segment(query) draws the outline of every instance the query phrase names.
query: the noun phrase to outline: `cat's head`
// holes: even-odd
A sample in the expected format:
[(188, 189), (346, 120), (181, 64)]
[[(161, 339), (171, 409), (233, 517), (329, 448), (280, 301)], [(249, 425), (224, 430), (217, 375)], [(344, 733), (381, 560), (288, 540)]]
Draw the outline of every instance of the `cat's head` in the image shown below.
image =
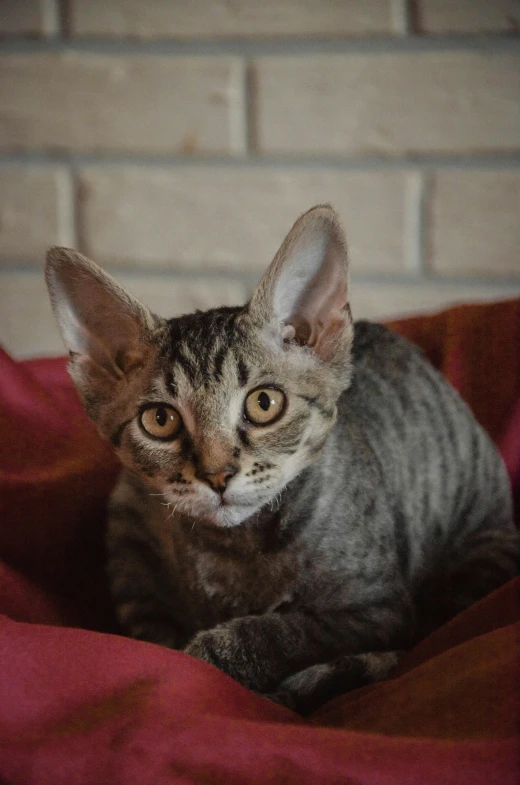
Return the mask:
[(221, 308), (168, 320), (158, 317), (132, 297), (96, 265), (74, 251), (56, 247), (49, 252), (46, 273), (53, 308), (70, 355), (69, 370), (90, 417), (104, 436), (111, 440), (123, 464), (143, 477), (152, 493), (163, 494), (164, 502), (184, 513), (221, 526), (236, 526), (270, 503), (298, 473), (316, 459), (334, 423), (338, 396), (350, 381), (353, 330), (348, 303), (348, 270), (345, 238), (335, 212), (328, 206), (317, 206), (302, 216), (294, 225), (247, 305), (235, 308)]

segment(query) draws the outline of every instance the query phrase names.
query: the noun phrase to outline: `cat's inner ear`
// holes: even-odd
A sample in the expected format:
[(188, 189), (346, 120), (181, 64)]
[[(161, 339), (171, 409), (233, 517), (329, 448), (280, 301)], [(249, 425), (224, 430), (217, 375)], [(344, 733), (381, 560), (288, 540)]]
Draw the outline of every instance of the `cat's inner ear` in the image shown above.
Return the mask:
[(93, 262), (69, 248), (51, 248), (47, 255), (46, 278), (52, 304), (64, 342), (72, 354), (85, 357), (118, 378), (143, 363), (146, 350), (146, 335), (154, 326), (154, 316), (142, 305)]
[(283, 341), (293, 341), (311, 348), (322, 359), (327, 360), (347, 341), (350, 334), (350, 313), (348, 305), (348, 257), (345, 237), (337, 216), (330, 206), (318, 206), (305, 213), (293, 226), (254, 294), (250, 304), (250, 312), (256, 323), (267, 323), (278, 331)]

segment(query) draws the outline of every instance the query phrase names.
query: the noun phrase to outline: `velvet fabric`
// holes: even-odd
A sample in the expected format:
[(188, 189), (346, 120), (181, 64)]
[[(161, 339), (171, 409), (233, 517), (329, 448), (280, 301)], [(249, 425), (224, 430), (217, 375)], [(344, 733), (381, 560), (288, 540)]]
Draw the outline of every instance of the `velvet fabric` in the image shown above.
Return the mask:
[[(519, 580), (515, 579), (435, 632), (408, 654), (391, 680), (338, 697), (306, 720), (253, 694), (217, 670), (182, 653), (122, 637), (111, 612), (103, 568), (103, 534), (105, 502), (119, 470), (110, 446), (102, 440), (84, 413), (66, 373), (64, 358), (16, 362), (0, 351), (0, 779), (0, 783), (38, 785), (202, 783), (266, 783), (390, 785), (511, 784), (520, 782)], [(520, 510), (520, 300), (503, 303), (455, 307), (442, 313), (394, 322), (390, 326), (416, 342), (462, 394), (501, 450), (512, 480), (518, 522)]]

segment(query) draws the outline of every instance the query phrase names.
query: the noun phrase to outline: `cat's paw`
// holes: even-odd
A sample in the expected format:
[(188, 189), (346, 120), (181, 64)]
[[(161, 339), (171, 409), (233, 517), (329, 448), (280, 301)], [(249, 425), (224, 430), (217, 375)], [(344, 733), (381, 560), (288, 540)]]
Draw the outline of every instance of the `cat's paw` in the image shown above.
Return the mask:
[(298, 713), (300, 713), (295, 699), (290, 690), (286, 690), (281, 688), (271, 693), (258, 693), (263, 697), (275, 703)]
[(272, 701), (303, 715), (308, 714), (339, 692), (338, 685), (332, 685), (334, 670), (334, 664), (318, 664), (309, 667), (285, 679), (274, 692), (263, 695)]
[(184, 650), (189, 655), (213, 665), (225, 671), (224, 664), (228, 658), (227, 653), (230, 648), (229, 634), (225, 629), (217, 628), (202, 631), (196, 634)]
[(213, 665), (250, 689), (257, 689), (259, 685), (254, 659), (248, 655), (248, 647), (241, 644), (235, 628), (236, 624), (230, 623), (222, 624), (214, 628), (197, 633), (184, 650), (189, 655)]

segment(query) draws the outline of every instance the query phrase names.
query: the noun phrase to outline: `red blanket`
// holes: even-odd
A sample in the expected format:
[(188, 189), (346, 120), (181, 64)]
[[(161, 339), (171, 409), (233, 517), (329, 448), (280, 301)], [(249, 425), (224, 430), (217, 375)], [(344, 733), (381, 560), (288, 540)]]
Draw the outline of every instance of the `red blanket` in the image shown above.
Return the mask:
[[(118, 470), (110, 448), (98, 436), (82, 410), (66, 374), (63, 358), (16, 363), (0, 352), (0, 614), (0, 783), (45, 785), (199, 783), (332, 783), (512, 785), (520, 781), (519, 582), (513, 581), (429, 637), (409, 654), (393, 680), (339, 697), (307, 720), (252, 694), (215, 669), (184, 654), (117, 636), (104, 578), (102, 537), (105, 501)], [(520, 300), (492, 305), (458, 307), (432, 317), (410, 319), (391, 325), (420, 345), (463, 395), (502, 450), (512, 480), (518, 516), (520, 509)]]

